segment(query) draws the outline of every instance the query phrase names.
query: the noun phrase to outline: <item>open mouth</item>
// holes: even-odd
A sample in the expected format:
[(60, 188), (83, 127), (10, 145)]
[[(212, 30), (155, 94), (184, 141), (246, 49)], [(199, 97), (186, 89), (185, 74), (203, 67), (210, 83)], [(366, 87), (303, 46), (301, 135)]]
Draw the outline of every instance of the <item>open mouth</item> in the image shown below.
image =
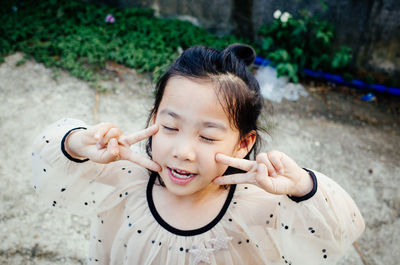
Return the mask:
[(187, 184), (197, 176), (198, 175), (184, 170), (177, 169), (173, 169), (168, 167), (168, 174), (172, 182), (173, 182), (180, 185)]

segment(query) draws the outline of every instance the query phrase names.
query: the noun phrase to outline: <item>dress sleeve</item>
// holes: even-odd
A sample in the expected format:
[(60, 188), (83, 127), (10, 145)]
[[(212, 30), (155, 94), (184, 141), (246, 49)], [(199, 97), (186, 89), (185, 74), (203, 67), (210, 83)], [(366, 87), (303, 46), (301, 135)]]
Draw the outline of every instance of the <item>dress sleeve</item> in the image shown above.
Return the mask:
[[(33, 186), (36, 191), (45, 201), (49, 206), (66, 210), (73, 213), (81, 215), (90, 215), (96, 212), (104, 200), (112, 194), (117, 192), (123, 188), (123, 186), (130, 182), (131, 178), (120, 173), (130, 170), (129, 172), (134, 171), (136, 167), (131, 163), (127, 161), (119, 161), (107, 164), (101, 164), (93, 162), (89, 160), (77, 161), (73, 161), (64, 154), (62, 150), (62, 140), (68, 131), (75, 128), (82, 127), (87, 127), (85, 123), (81, 121), (73, 119), (61, 119), (48, 127), (34, 140), (32, 156)], [(118, 198), (123, 196), (114, 196)]]
[(296, 198), (291, 198), (285, 195), (273, 195), (255, 186), (246, 185), (238, 188), (239, 192), (235, 195), (237, 202), (233, 211), (233, 220), (237, 220), (242, 229), (250, 240), (254, 241), (261, 256), (264, 256), (265, 262), (273, 264), (310, 265), (335, 264), (344, 254), (351, 245), (361, 234), (365, 227), (363, 219), (356, 205), (350, 196), (335, 182), (321, 173), (314, 171), (317, 187), (313, 196), (307, 199), (296, 202)]
[(269, 230), (278, 244), (280, 252), (280, 257), (285, 263), (298, 264), (335, 264), (356, 239), (360, 236), (365, 227), (364, 221), (355, 203), (349, 195), (336, 183), (331, 179), (320, 173), (314, 171), (317, 182), (317, 192), (310, 198), (303, 201), (297, 202), (287, 196), (281, 196), (276, 206), (276, 219), (274, 223), (274, 229)]

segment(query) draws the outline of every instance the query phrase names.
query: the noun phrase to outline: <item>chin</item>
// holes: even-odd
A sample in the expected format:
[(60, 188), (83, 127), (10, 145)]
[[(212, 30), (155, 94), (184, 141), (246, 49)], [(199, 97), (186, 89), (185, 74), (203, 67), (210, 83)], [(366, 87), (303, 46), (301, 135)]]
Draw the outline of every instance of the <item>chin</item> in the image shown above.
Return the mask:
[(173, 194), (177, 196), (188, 196), (200, 191), (205, 187), (200, 188), (198, 187), (203, 186), (195, 181), (193, 181), (190, 183), (183, 185), (176, 184), (171, 181), (168, 176), (163, 176), (161, 177), (168, 191)]
[(182, 196), (189, 195), (195, 192), (194, 190), (193, 192), (193, 187), (190, 186), (192, 185), (179, 185), (174, 183), (169, 179), (162, 178), (163, 181), (168, 191), (178, 196)]

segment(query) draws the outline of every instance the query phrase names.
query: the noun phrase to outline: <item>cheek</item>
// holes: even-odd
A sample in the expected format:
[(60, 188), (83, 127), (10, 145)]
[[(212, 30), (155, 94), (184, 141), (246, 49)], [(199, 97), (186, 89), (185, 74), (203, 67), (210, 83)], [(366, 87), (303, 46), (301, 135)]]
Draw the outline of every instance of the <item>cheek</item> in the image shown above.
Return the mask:
[(217, 172), (216, 176), (220, 176), (224, 174), (223, 173), (227, 170), (228, 166), (226, 165), (224, 165), (220, 163), (218, 163), (217, 166)]
[(162, 140), (160, 136), (158, 135), (156, 135), (152, 137), (152, 147), (151, 151), (153, 160), (157, 162), (160, 158), (162, 155), (163, 150)]
[(206, 168), (209, 173), (210, 174), (214, 176), (212, 177), (216, 177), (221, 175), (225, 172), (228, 167), (228, 166), (218, 162), (215, 159), (216, 154), (219, 153), (227, 153), (220, 150), (218, 151), (208, 152), (209, 155), (206, 157), (206, 161), (203, 162), (204, 165), (203, 168)]
[(212, 152), (212, 158), (208, 167), (214, 171), (216, 176), (220, 176), (227, 170), (228, 166), (224, 164), (217, 162), (216, 163), (215, 157), (217, 153), (222, 153), (229, 156), (235, 157), (235, 148), (234, 141), (231, 141), (227, 143), (225, 142), (218, 146), (216, 146)]

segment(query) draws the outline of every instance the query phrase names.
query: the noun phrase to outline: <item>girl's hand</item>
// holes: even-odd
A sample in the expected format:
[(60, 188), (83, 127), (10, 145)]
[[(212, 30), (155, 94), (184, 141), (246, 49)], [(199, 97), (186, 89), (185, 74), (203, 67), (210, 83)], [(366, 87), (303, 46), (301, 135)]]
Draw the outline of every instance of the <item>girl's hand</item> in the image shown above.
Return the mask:
[(161, 167), (155, 162), (141, 155), (134, 153), (130, 148), (131, 145), (155, 135), (158, 131), (158, 126), (154, 125), (146, 129), (130, 135), (124, 136), (118, 127), (110, 123), (100, 123), (100, 124), (90, 127), (86, 130), (78, 130), (71, 133), (68, 137), (65, 143), (66, 151), (72, 156), (78, 158), (88, 158), (92, 161), (105, 164), (111, 162), (119, 160), (128, 160), (154, 171), (160, 171)]
[(292, 159), (282, 152), (276, 151), (271, 151), (267, 153), (261, 153), (256, 156), (256, 161), (252, 161), (231, 157), (220, 153), (216, 155), (216, 161), (232, 167), (247, 171), (246, 173), (242, 173), (224, 176), (215, 179), (214, 182), (220, 185), (246, 183), (254, 184), (260, 187), (266, 191), (273, 194), (284, 194), (299, 197), (304, 196), (312, 190), (313, 184), (312, 180), (308, 173), (297, 165)]

